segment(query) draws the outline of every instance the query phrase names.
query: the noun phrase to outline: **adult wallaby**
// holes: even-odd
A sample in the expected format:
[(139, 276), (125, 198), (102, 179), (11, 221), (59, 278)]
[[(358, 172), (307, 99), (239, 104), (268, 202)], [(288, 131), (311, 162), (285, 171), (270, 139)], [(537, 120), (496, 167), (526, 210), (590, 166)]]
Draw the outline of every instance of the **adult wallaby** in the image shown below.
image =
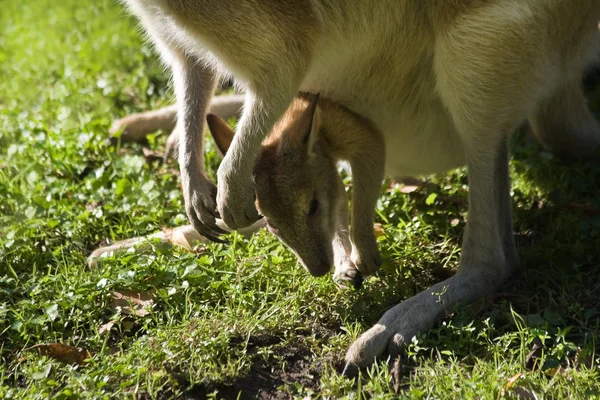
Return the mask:
[[(230, 228), (246, 227), (259, 218), (254, 202), (256, 192), (252, 179), (253, 165), (264, 137), (283, 114), (299, 90), (321, 94), (373, 122), (384, 138), (386, 153), (385, 169), (390, 176), (403, 176), (439, 172), (467, 163), (469, 179), (469, 217), (464, 236), (459, 271), (455, 276), (395, 306), (353, 344), (347, 355), (347, 374), (385, 352), (394, 353), (416, 333), (429, 328), (451, 305), (487, 294), (507, 277), (517, 264), (512, 229), (507, 166), (507, 135), (527, 119), (537, 137), (546, 148), (565, 155), (584, 156), (594, 151), (600, 143), (600, 127), (588, 111), (581, 88), (581, 74), (598, 53), (600, 45), (600, 3), (596, 0), (421, 0), (392, 1), (288, 0), (276, 1), (240, 0), (124, 0), (139, 18), (173, 71), (178, 111), (177, 123), (181, 141), (179, 154), (186, 210), (197, 231), (212, 238), (221, 231), (214, 222), (219, 214)], [(231, 74), (246, 91), (244, 108), (233, 143), (218, 172), (218, 191), (204, 172), (202, 147), (204, 117), (219, 73)], [(310, 211), (312, 198), (304, 198)]]

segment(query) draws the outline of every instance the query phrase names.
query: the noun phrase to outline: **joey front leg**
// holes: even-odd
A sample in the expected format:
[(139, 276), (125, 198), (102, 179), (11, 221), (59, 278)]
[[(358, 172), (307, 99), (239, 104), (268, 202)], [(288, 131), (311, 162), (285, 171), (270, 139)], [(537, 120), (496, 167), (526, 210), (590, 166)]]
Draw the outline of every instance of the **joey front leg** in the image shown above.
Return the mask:
[(335, 269), (333, 279), (340, 288), (347, 289), (350, 285), (357, 289), (361, 288), (363, 281), (363, 276), (358, 270), (351, 258), (352, 246), (348, 229), (348, 204), (341, 178), (339, 183), (340, 189), (340, 194), (337, 207), (337, 228), (332, 242), (333, 248)]
[(382, 262), (381, 255), (379, 251), (373, 226), (376, 206), (381, 190), (381, 185), (384, 175), (384, 159), (385, 151), (383, 142), (378, 143), (374, 140), (370, 153), (360, 154), (350, 160), (353, 186), (352, 195), (352, 218), (351, 227), (352, 249), (352, 260), (360, 272), (366, 275), (372, 274), (378, 270)]
[(292, 101), (297, 90), (289, 90), (274, 91), (278, 95), (264, 96), (259, 96), (249, 91), (246, 94), (242, 116), (238, 124), (237, 130), (232, 143), (217, 172), (218, 181), (217, 204), (221, 217), (230, 229), (239, 229), (250, 225), (260, 218), (255, 206), (255, 189), (252, 180), (252, 173), (256, 155), (264, 138)]

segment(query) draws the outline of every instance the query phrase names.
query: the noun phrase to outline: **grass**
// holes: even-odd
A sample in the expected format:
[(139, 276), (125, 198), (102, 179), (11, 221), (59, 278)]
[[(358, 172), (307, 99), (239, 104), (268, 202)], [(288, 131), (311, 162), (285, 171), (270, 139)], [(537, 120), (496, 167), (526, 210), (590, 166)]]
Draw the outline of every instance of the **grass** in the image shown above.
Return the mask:
[[(522, 134), (514, 138), (512, 167), (515, 227), (523, 271), (486, 300), (454, 310), (437, 328), (413, 341), (399, 369), (390, 369), (386, 360), (365, 371), (356, 386), (339, 375), (346, 347), (390, 306), (451, 275), (456, 267), (466, 208), (466, 175), (464, 169), (431, 178), (410, 193), (398, 186), (385, 191), (378, 206), (378, 219), (385, 231), (379, 242), (385, 259), (382, 270), (359, 291), (340, 291), (330, 279), (311, 278), (298, 264), (293, 255), (266, 232), (247, 240), (232, 234), (229, 245), (210, 244), (198, 255), (154, 243), (149, 251), (107, 258), (98, 269), (87, 269), (86, 257), (94, 248), (107, 242), (142, 235), (186, 222), (176, 167), (146, 163), (138, 145), (116, 150), (105, 142), (111, 121), (132, 112), (151, 110), (170, 103), (172, 96), (166, 75), (151, 47), (142, 40), (135, 22), (110, 0), (32, 0), (22, 2), (0, 0), (0, 262), (0, 398), (271, 398), (501, 398), (600, 398), (598, 339), (600, 324), (600, 167), (589, 164), (564, 165)], [(112, 293), (128, 290), (154, 297), (147, 313), (113, 305)], [(80, 363), (61, 362), (71, 355), (52, 352), (54, 342), (85, 349)], [(165, 136), (151, 136), (150, 147), (161, 151)], [(210, 168), (215, 171), (219, 160), (209, 145)], [(115, 325), (105, 333), (108, 321)]]

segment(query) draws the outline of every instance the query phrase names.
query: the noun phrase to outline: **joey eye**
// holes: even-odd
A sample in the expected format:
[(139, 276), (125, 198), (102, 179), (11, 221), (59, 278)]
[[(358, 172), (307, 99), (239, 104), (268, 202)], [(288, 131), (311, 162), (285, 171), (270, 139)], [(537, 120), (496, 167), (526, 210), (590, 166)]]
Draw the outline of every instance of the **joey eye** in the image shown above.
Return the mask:
[(314, 216), (318, 210), (319, 204), (318, 200), (315, 198), (310, 202), (309, 209), (309, 216)]

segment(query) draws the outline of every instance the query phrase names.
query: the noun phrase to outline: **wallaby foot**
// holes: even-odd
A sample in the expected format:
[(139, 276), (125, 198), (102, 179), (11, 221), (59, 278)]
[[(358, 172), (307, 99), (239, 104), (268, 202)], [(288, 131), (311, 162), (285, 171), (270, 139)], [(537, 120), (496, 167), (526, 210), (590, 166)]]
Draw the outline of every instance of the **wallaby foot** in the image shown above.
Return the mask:
[[(362, 368), (370, 365), (377, 359), (388, 355), (395, 356), (418, 334), (427, 331), (457, 304), (470, 302), (490, 293), (509, 276), (511, 267), (506, 262), (513, 262), (516, 254), (512, 237), (512, 226), (509, 184), (507, 136), (519, 124), (514, 103), (507, 102), (500, 107), (488, 108), (503, 87), (487, 87), (470, 87), (474, 83), (472, 76), (489, 73), (485, 68), (495, 64), (475, 64), (468, 68), (450, 73), (442, 64), (437, 71), (442, 99), (451, 115), (462, 141), (468, 169), (469, 191), (469, 212), (463, 240), (459, 270), (456, 275), (425, 290), (388, 310), (373, 327), (363, 334), (352, 344), (347, 353), (345, 375), (352, 377)], [(439, 57), (448, 63), (455, 57), (461, 57), (466, 44), (456, 41), (441, 43)], [(499, 109), (505, 110), (506, 114), (497, 113)]]
[[(388, 356), (394, 358), (404, 351), (416, 335), (427, 331), (459, 302), (468, 302), (492, 291), (497, 283), (498, 276), (494, 274), (487, 274), (484, 268), (480, 268), (473, 265), (473, 269), (463, 273), (459, 273), (447, 280), (435, 285), (413, 297), (406, 300), (387, 311), (377, 324), (361, 335), (351, 346), (346, 355), (346, 364), (343, 374), (349, 378), (354, 378), (360, 369), (368, 366), (377, 360)], [(497, 266), (501, 270), (501, 260)]]
[(146, 141), (146, 136), (151, 133), (160, 130), (171, 132), (175, 127), (177, 110), (176, 106), (170, 106), (164, 108), (143, 113), (133, 114), (117, 120), (113, 123), (109, 131), (112, 136), (111, 140), (116, 141), (115, 135), (121, 131), (120, 138), (122, 142), (134, 142), (138, 143)]
[[(134, 114), (125, 117), (114, 121), (109, 131), (112, 136), (111, 141), (116, 143), (116, 133), (121, 132), (120, 140), (124, 143), (132, 142), (139, 143), (145, 142), (147, 135), (160, 130), (171, 133), (167, 142), (166, 156), (177, 156), (179, 141), (179, 132), (175, 129), (177, 121), (177, 106), (173, 105), (157, 110)], [(211, 100), (210, 109), (210, 113), (217, 115), (226, 120), (230, 118), (239, 116), (244, 100), (244, 95), (232, 94), (234, 95), (222, 95), (216, 96)]]
[(550, 97), (539, 105), (534, 114), (529, 117), (529, 121), (532, 132), (544, 148), (560, 157), (568, 159), (579, 159), (600, 156), (600, 125), (588, 108), (581, 84), (578, 80), (574, 82), (567, 82), (563, 85)]
[[(102, 258), (109, 254), (115, 254), (129, 252), (140, 253), (150, 249), (150, 243), (156, 240), (169, 245), (181, 247), (189, 251), (193, 251), (196, 245), (210, 242), (207, 237), (200, 235), (191, 224), (174, 228), (164, 228), (163, 230), (141, 237), (136, 237), (115, 242), (109, 245), (100, 247), (93, 251), (88, 258), (88, 267), (94, 268), (101, 264)], [(254, 234), (265, 227), (265, 220), (260, 220), (249, 227), (239, 230), (239, 233), (249, 238)], [(222, 220), (217, 220), (217, 225), (224, 230), (229, 230)]]

